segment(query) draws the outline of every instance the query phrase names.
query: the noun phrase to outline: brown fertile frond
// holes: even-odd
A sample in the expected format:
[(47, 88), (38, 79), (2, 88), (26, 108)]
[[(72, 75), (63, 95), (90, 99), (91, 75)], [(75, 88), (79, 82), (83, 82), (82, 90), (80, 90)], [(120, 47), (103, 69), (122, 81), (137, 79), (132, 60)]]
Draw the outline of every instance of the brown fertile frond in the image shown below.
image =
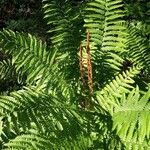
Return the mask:
[(85, 84), (84, 75), (84, 71), (83, 58), (83, 51), (82, 42), (80, 45), (80, 71), (81, 79), (83, 83), (84, 86)]
[[(83, 85), (83, 89), (87, 90), (87, 86), (90, 94), (91, 96), (93, 92), (93, 88), (92, 73), (92, 67), (91, 58), (90, 39), (90, 33), (87, 31), (86, 52), (84, 53), (86, 53), (83, 57), (83, 47), (81, 42), (80, 49), (80, 72), (81, 78)], [(89, 81), (86, 81), (87, 80)]]
[(90, 49), (91, 51), (90, 46), (90, 34), (88, 30), (87, 32), (87, 43), (86, 47), (87, 53), (87, 61), (88, 75), (88, 84), (91, 96), (93, 92), (93, 86), (92, 73), (92, 69), (91, 56)]

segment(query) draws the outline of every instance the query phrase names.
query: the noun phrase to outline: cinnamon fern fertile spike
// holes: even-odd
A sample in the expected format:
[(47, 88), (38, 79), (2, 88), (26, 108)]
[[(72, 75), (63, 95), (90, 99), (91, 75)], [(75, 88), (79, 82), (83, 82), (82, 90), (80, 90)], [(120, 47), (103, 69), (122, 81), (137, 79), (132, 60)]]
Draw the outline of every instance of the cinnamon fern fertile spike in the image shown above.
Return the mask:
[(87, 60), (88, 74), (88, 84), (90, 92), (91, 95), (93, 92), (93, 86), (92, 73), (92, 66), (91, 59), (90, 46), (90, 34), (88, 30), (87, 32), (87, 43), (86, 47), (87, 53)]
[(84, 86), (85, 84), (84, 76), (84, 72), (83, 59), (83, 51), (82, 42), (80, 45), (80, 71), (81, 79), (83, 83)]
[[(86, 51), (86, 55), (85, 64), (86, 64), (84, 67), (84, 63), (83, 48), (82, 43), (81, 43), (79, 52), (80, 54), (80, 59), (79, 57), (80, 61), (80, 73), (82, 82), (84, 87), (88, 87), (90, 94), (94, 93), (93, 92), (93, 88), (92, 73), (92, 68), (91, 59), (91, 55), (90, 50), (91, 52), (90, 45), (90, 33), (87, 31)], [(83, 77), (87, 76), (87, 80), (89, 81), (85, 81), (85, 78)]]

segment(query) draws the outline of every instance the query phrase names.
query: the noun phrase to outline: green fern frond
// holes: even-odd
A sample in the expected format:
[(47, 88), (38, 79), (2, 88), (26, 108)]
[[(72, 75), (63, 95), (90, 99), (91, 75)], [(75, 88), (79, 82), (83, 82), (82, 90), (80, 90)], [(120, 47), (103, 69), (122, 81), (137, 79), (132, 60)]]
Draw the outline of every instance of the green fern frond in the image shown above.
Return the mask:
[[(58, 49), (54, 49), (50, 51), (48, 51), (46, 44), (47, 43), (44, 43), (40, 40), (31, 35), (25, 36), (19, 33), (16, 33), (12, 31), (4, 30), (5, 31), (1, 32), (1, 36), (3, 40), (1, 40), (1, 45), (2, 43), (3, 48), (6, 52), (10, 50), (11, 50), (12, 60), (12, 64), (15, 64), (16, 70), (18, 72), (21, 70), (23, 74), (25, 74), (27, 77), (26, 83), (32, 85), (36, 85), (38, 89), (45, 88), (51, 85), (50, 83), (51, 83), (54, 74), (58, 73), (59, 68), (58, 67), (58, 62), (63, 58), (58, 55), (56, 55), (60, 57), (55, 58), (57, 50)], [(61, 81), (61, 73), (59, 73), (58, 77)], [(57, 82), (58, 83), (57, 81), (53, 80), (53, 84)]]
[[(48, 31), (50, 35), (51, 45), (52, 48), (53, 46), (57, 47), (58, 51), (64, 54), (68, 53), (68, 55), (65, 60), (63, 64), (62, 62), (60, 68), (63, 69), (65, 73), (63, 74), (70, 84), (74, 86), (73, 87), (77, 86), (75, 82), (78, 80), (79, 71), (78, 64), (78, 56), (77, 54), (82, 37), (83, 30), (84, 30), (82, 26), (84, 22), (81, 14), (81, 10), (77, 7), (75, 7), (71, 5), (71, 1), (67, 0), (51, 0), (53, 1), (44, 0), (43, 3), (44, 17), (46, 20), (49, 26), (50, 27)], [(66, 71), (70, 69), (70, 72)]]
[(114, 80), (110, 81), (101, 91), (97, 92), (97, 98), (99, 105), (107, 111), (112, 114), (113, 112), (114, 107), (117, 106), (117, 105), (119, 102), (117, 98), (118, 96), (118, 98), (122, 96), (122, 94), (127, 93), (129, 93), (132, 88), (133, 90), (133, 83), (135, 82), (133, 78), (138, 74), (140, 73), (141, 67), (139, 66), (132, 66), (129, 71), (123, 72), (123, 73), (116, 76)]
[[(1, 119), (3, 125), (1, 133), (2, 140), (4, 137), (9, 139), (11, 136), (7, 133), (10, 133), (14, 135), (14, 137), (21, 134), (26, 134), (31, 129), (35, 129), (39, 133), (46, 133), (44, 132), (51, 134), (57, 139), (56, 142), (59, 138), (59, 134), (62, 132), (67, 135), (65, 137), (69, 136), (68, 139), (70, 136), (70, 132), (75, 135), (80, 133), (81, 132), (85, 132), (85, 129), (81, 126), (85, 120), (78, 113), (74, 107), (69, 105), (70, 104), (66, 104), (66, 100), (62, 99), (60, 99), (61, 97), (52, 96), (53, 95), (47, 95), (42, 92), (37, 92), (34, 87), (33, 89), (26, 88), (26, 89), (11, 93), (10, 96), (1, 96), (0, 99), (0, 112), (2, 117), (2, 121)], [(28, 144), (31, 141), (27, 141)], [(77, 130), (73, 129), (77, 128)], [(70, 125), (73, 124), (73, 126)]]
[(108, 94), (104, 93), (101, 92), (101, 96), (99, 92), (97, 98), (99, 103), (102, 108), (111, 114), (113, 123), (113, 127), (112, 129), (116, 131), (117, 134), (120, 138), (123, 143), (128, 150), (136, 149), (139, 150), (143, 148), (144, 148), (148, 149), (150, 145), (149, 144), (150, 133), (149, 122), (150, 124), (149, 115), (150, 117), (149, 106), (150, 90), (148, 90), (142, 97), (141, 95), (138, 86), (137, 89), (133, 88), (132, 92), (127, 91), (127, 94), (125, 94), (125, 90), (121, 95), (116, 95), (117, 91), (122, 88), (117, 87), (119, 88), (114, 92), (112, 94), (112, 90), (109, 89), (109, 93)]
[(148, 68), (149, 66), (150, 68), (149, 64), (150, 66), (150, 60), (149, 49), (146, 44), (146, 39), (144, 39), (137, 33), (136, 29), (130, 26), (128, 28), (129, 35), (128, 33), (128, 37), (127, 44), (126, 42), (128, 49), (129, 47), (129, 53), (128, 51), (129, 58), (131, 58), (134, 62), (139, 63), (144, 63), (142, 64)]
[(8, 150), (10, 149), (15, 150), (24, 150), (29, 149), (27, 150), (40, 149), (38, 148), (42, 149), (46, 149), (44, 148), (51, 149), (50, 147), (52, 147), (52, 143), (48, 140), (43, 138), (44, 137), (40, 137), (40, 135), (32, 134), (26, 134), (28, 135), (23, 135), (16, 137), (16, 138), (5, 145), (6, 148), (3, 149)]
[[(3, 39), (1, 42), (2, 46), (3, 44), (3, 49), (6, 49), (6, 52), (10, 50), (10, 46), (11, 48), (13, 57), (12, 59), (12, 63), (16, 65), (16, 69), (18, 72), (21, 68), (23, 72), (23, 73), (27, 73), (28, 75), (27, 81), (30, 83), (34, 82), (33, 79), (33, 77), (36, 81), (37, 76), (39, 76), (44, 72), (43, 67), (44, 66), (48, 66), (49, 69), (50, 65), (50, 61), (52, 61), (50, 57), (50, 53), (46, 52), (46, 44), (44, 43), (42, 43), (42, 41), (37, 39), (29, 34), (27, 38), (19, 33), (13, 33), (15, 32), (4, 30), (6, 31), (1, 32), (1, 37), (3, 37)], [(34, 73), (33, 75), (33, 71), (34, 69)], [(32, 73), (32, 77), (31, 75)], [(35, 68), (32, 68), (33, 67)]]
[(112, 51), (112, 50), (117, 52), (124, 51), (124, 48), (123, 43), (125, 42), (125, 38), (124, 38), (126, 35), (125, 31), (125, 27), (122, 24), (125, 22), (121, 19), (124, 15), (124, 13), (122, 10), (122, 1), (118, 0), (113, 1), (111, 0), (104, 1), (98, 0), (99, 1), (94, 1), (89, 3), (87, 8), (86, 9), (85, 22), (85, 26), (91, 34), (91, 41), (95, 42), (92, 44), (95, 45), (100, 46), (102, 51)]
[(79, 22), (81, 19), (80, 15), (80, 11), (75, 7), (73, 7), (71, 6), (71, 2), (68, 0), (67, 1), (63, 0), (61, 1), (57, 0), (47, 1), (49, 0), (45, 0), (43, 1), (43, 5), (44, 13), (45, 13), (44, 18), (47, 19), (47, 24), (50, 25), (50, 28), (48, 32), (50, 32), (52, 36), (51, 37), (52, 44), (56, 46), (57, 45), (59, 45), (62, 51), (64, 51), (67, 49), (71, 51), (71, 50), (75, 48), (76, 49), (79, 45), (76, 43), (79, 42), (81, 38), (80, 35), (81, 34), (79, 30), (81, 30), (82, 26), (81, 25), (77, 26), (75, 25), (79, 24)]
[[(124, 12), (123, 8), (123, 4), (121, 0), (105, 0), (107, 1), (99, 0), (95, 0), (93, 1), (88, 3), (85, 9), (84, 19), (85, 23), (84, 25), (90, 34), (91, 37), (90, 41), (90, 45), (92, 56), (93, 67), (95, 71), (93, 74), (94, 78), (103, 84), (107, 82), (107, 80), (117, 75), (124, 61), (124, 57), (122, 57), (122, 53), (126, 53), (126, 48), (125, 46), (127, 34), (125, 25), (125, 21), (123, 20)], [(101, 87), (101, 85), (98, 86)], [(105, 73), (107, 74), (102, 74)]]
[(65, 150), (67, 149), (78, 150), (82, 149), (85, 150), (89, 148), (91, 144), (91, 140), (85, 136), (83, 135), (77, 137), (76, 140), (69, 138), (71, 139), (63, 139), (60, 134), (59, 140), (58, 138), (57, 140), (54, 136), (46, 134), (46, 133), (42, 135), (40, 134), (34, 133), (33, 131), (29, 134), (19, 136), (13, 140), (12, 139), (9, 143), (5, 144), (5, 146), (4, 150), (10, 150), (8, 149), (17, 150), (24, 150), (28, 149), (29, 150), (38, 149), (55, 150), (60, 149)]
[[(149, 126), (150, 122), (149, 116), (150, 118), (150, 110), (149, 106), (150, 90), (148, 90), (141, 98), (139, 91), (138, 86), (135, 91), (135, 89), (131, 90), (133, 91), (127, 96), (123, 95), (117, 107), (114, 108), (113, 123), (113, 129), (116, 129), (117, 134), (118, 134), (121, 139), (129, 144), (127, 147), (132, 147), (129, 149), (134, 149), (134, 147), (137, 147), (137, 149), (141, 149), (142, 143), (144, 144), (143, 147), (148, 148), (150, 145), (148, 144), (150, 136), (150, 130)], [(139, 148), (138, 146), (139, 143)]]

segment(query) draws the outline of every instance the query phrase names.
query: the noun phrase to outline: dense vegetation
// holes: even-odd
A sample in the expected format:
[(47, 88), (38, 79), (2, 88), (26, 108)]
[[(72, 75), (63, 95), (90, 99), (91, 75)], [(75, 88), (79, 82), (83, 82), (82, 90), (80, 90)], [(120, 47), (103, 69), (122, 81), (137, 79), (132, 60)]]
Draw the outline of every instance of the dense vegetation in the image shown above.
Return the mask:
[(15, 150), (64, 150), (146, 150), (150, 149), (150, 29), (150, 3), (145, 0), (140, 0), (134, 1), (130, 0), (84, 0), (80, 1), (70, 0), (11, 0), (2, 0), (0, 10), (1, 15), (0, 24), (1, 31), (0, 32), (0, 149)]

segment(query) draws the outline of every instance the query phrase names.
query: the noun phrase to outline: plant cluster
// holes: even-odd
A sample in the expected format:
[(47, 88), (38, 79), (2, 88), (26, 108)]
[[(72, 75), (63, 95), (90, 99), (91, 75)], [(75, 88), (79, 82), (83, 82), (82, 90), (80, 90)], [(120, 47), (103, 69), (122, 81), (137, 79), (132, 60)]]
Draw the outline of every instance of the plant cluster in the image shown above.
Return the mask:
[[(50, 44), (40, 38), (35, 34), (19, 32), (6, 28), (0, 32), (0, 80), (2, 85), (0, 89), (0, 143), (1, 149), (8, 150), (52, 150), (54, 149), (69, 150), (146, 150), (150, 149), (150, 66), (149, 39), (143, 31), (149, 25), (141, 20), (135, 22), (133, 18), (129, 21), (127, 18), (129, 15), (129, 6), (126, 6), (127, 2), (120, 0), (94, 0), (80, 1), (76, 2), (72, 0), (43, 0), (42, 5), (43, 17), (48, 26), (47, 33), (49, 38)], [(7, 88), (3, 88), (7, 82)]]

